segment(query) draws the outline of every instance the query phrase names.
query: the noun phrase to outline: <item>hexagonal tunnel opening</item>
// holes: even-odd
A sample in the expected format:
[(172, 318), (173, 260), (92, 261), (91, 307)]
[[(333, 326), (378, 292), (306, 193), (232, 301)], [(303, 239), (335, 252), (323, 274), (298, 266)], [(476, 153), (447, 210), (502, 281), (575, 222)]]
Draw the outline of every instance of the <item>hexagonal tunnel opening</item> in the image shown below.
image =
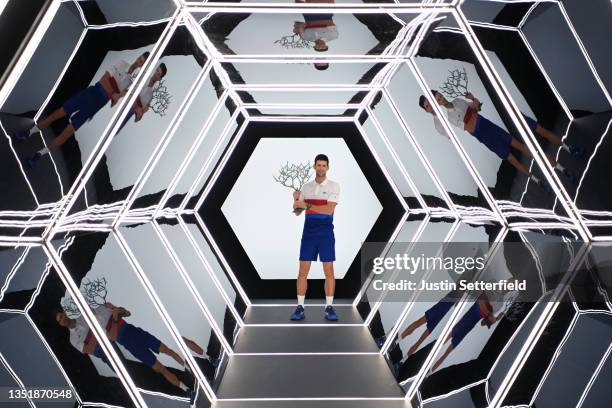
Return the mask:
[[(221, 253), (251, 299), (281, 299), (294, 297), (300, 240), (303, 221), (291, 212), (291, 189), (278, 183), (275, 179), (283, 165), (312, 163), (317, 153), (327, 154), (330, 159), (328, 177), (341, 185), (340, 201), (333, 219), (336, 238), (336, 298), (353, 299), (361, 288), (360, 247), (363, 242), (388, 241), (404, 214), (404, 207), (393, 190), (383, 170), (354, 124), (350, 122), (328, 122), (324, 123), (302, 122), (250, 122), (241, 138), (227, 154), (226, 164), (216, 170), (218, 176), (198, 211), (216, 241)], [(320, 263), (313, 263), (309, 277), (308, 298), (322, 298), (324, 278)]]

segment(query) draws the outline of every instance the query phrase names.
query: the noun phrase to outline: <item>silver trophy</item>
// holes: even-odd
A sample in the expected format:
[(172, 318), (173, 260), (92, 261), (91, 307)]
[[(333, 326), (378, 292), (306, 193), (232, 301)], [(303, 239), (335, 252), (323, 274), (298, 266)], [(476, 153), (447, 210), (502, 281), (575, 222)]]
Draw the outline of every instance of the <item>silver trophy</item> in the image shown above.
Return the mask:
[[(440, 92), (447, 97), (451, 99), (461, 96), (462, 97), (466, 96), (469, 92), (468, 87), (468, 82), (469, 84), (467, 73), (464, 67), (460, 68), (456, 68), (453, 70), (449, 71), (449, 75), (445, 81), (440, 87)], [(481, 110), (482, 102), (478, 109)]]
[[(308, 163), (309, 162), (294, 164), (296, 163), (289, 164), (288, 162), (280, 167), (278, 176), (273, 176), (273, 179), (280, 184), (291, 189), (295, 192), (300, 191), (303, 185), (309, 181), (312, 176), (312, 164)], [(303, 208), (297, 208), (292, 211), (296, 216), (301, 214), (304, 210)]]

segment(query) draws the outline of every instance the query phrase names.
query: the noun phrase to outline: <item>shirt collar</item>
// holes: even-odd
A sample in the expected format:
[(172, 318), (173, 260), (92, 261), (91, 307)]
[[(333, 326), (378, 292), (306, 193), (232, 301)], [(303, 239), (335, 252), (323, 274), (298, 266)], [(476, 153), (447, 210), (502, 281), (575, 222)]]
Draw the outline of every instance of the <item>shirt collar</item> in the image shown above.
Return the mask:
[(314, 182), (316, 184), (314, 185), (325, 186), (327, 184), (328, 180), (326, 177), (322, 183), (318, 183), (315, 178)]

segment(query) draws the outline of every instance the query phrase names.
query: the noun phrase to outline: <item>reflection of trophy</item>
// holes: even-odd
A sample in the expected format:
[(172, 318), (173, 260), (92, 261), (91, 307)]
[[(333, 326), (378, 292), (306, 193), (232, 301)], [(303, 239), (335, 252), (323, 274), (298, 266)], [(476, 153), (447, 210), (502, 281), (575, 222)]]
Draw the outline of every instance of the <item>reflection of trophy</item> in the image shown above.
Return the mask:
[(449, 71), (449, 75), (444, 83), (440, 87), (440, 92), (449, 98), (455, 98), (461, 96), (465, 96), (469, 92), (468, 87), (468, 78), (467, 73), (464, 67), (460, 69), (459, 68)]
[[(309, 163), (290, 164), (287, 162), (286, 164), (281, 166), (278, 176), (273, 176), (274, 180), (284, 186), (293, 189), (295, 192), (300, 191), (303, 185), (308, 182), (312, 175), (311, 171), (313, 166)], [(292, 212), (296, 215), (300, 215), (304, 210), (303, 208), (297, 208)]]
[[(83, 296), (90, 307), (94, 309), (105, 304), (106, 302), (107, 291), (106, 284), (106, 279), (103, 277), (91, 281), (88, 279), (83, 279), (80, 289)], [(69, 295), (61, 300), (62, 308), (70, 318), (75, 318), (79, 316), (80, 312), (74, 300)]]

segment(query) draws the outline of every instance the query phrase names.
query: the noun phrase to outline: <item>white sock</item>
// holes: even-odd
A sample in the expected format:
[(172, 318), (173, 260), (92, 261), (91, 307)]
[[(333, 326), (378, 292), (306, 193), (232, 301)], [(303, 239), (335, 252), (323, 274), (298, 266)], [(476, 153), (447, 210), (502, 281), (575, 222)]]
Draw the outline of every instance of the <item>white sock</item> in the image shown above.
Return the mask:
[(563, 149), (567, 151), (569, 154), (570, 152), (570, 148), (567, 144), (563, 143), (561, 144), (563, 145), (561, 145)]
[(35, 126), (31, 129), (30, 130), (30, 134), (29, 134), (30, 136), (33, 135), (33, 134), (41, 131), (37, 126)]
[(299, 294), (297, 297), (298, 301), (298, 305), (304, 306), (305, 300), (305, 296), (300, 296)]
[(326, 306), (331, 306), (333, 303), (333, 296), (326, 296)]
[(560, 172), (564, 172), (565, 168), (561, 165), (558, 162), (555, 167), (555, 169), (559, 170)]
[(180, 382), (179, 383), (179, 388), (184, 391), (188, 391), (189, 389), (184, 383)]
[(46, 147), (42, 149), (37, 152), (37, 154), (38, 152), (41, 156), (49, 153), (49, 149)]
[(531, 178), (534, 182), (539, 184), (540, 182), (540, 178), (539, 180), (536, 176), (532, 175)]

